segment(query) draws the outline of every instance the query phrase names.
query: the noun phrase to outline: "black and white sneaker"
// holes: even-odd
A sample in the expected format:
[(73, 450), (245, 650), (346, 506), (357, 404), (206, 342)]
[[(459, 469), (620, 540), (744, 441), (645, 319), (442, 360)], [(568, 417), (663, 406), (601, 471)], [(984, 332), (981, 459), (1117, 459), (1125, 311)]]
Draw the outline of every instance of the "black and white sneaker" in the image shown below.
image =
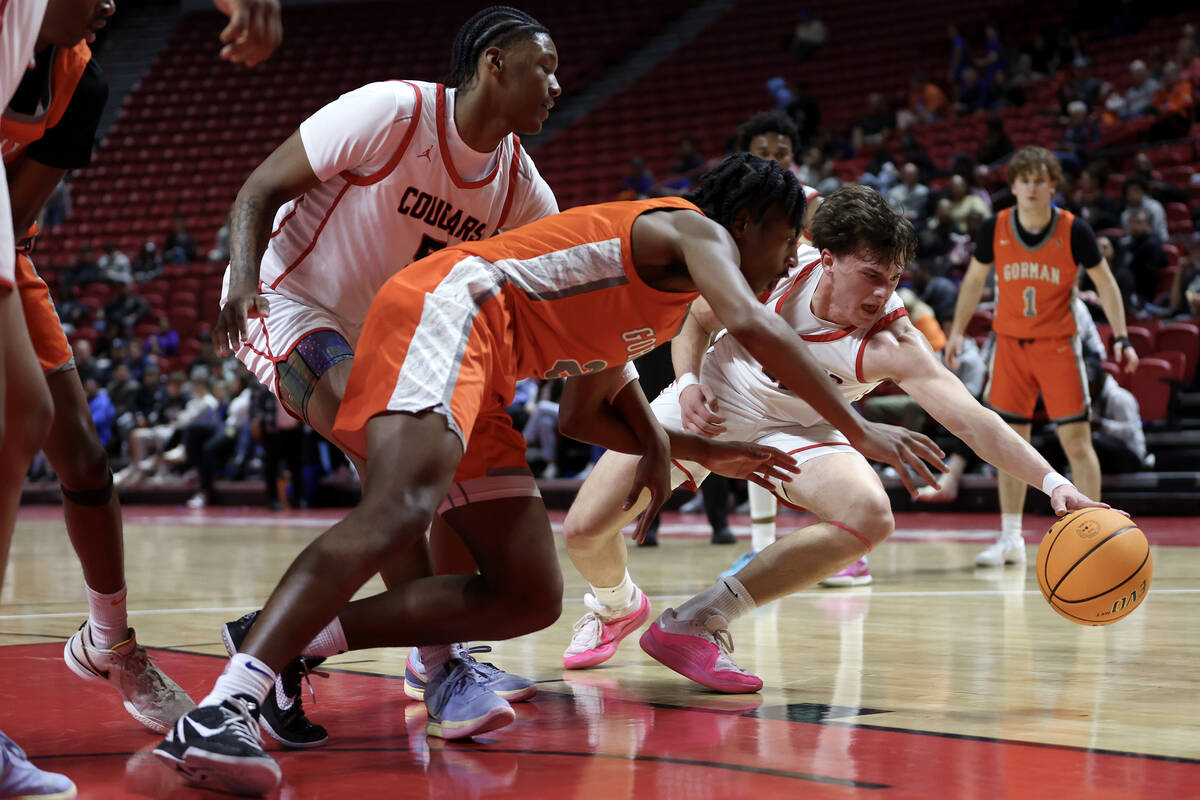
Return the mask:
[[(329, 737), (325, 728), (310, 721), (305, 715), (301, 698), (302, 680), (312, 674), (325, 675), (314, 670), (326, 659), (322, 657), (297, 657), (287, 664), (277, 677), (273, 689), (259, 709), (259, 721), (270, 736), (285, 747), (299, 749), (318, 747), (326, 743)], [(222, 639), (230, 657), (236, 654), (256, 619), (257, 611), (245, 615), (237, 620), (225, 623), (222, 629)]]
[(236, 794), (263, 795), (274, 789), (281, 780), (281, 768), (262, 748), (256, 717), (257, 709), (253, 701), (240, 695), (226, 700), (219, 705), (196, 708), (179, 719), (163, 741), (153, 752), (161, 760), (181, 773), (191, 783), (212, 787), (216, 784)]

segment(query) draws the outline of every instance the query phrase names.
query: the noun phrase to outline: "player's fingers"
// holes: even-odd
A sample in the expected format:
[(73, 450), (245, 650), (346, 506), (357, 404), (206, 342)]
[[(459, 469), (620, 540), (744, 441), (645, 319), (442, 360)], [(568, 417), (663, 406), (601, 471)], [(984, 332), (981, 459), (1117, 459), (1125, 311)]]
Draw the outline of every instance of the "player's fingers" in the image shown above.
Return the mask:
[(760, 486), (769, 491), (774, 492), (774, 486), (764, 477), (758, 474), (751, 474), (747, 480)]
[(653, 518), (647, 513), (643, 513), (639, 518), (634, 534), (633, 539), (635, 543), (640, 544), (644, 542), (649, 530)]
[[(927, 463), (916, 455), (909, 451), (904, 454), (905, 463), (927, 484), (937, 489), (940, 489), (940, 483)], [(941, 466), (940, 460), (937, 465)]]

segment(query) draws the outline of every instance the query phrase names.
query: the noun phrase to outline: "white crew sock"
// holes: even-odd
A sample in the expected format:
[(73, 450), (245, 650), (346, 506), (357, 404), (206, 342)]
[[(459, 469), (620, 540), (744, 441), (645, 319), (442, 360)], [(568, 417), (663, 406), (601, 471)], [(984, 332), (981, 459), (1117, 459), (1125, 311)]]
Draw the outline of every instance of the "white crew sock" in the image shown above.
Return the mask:
[(748, 490), (751, 521), (752, 550), (758, 553), (774, 542), (776, 530), (775, 525), (775, 518), (777, 511), (777, 501), (775, 495), (757, 484), (749, 483)]
[(326, 627), (322, 629), (306, 647), (301, 652), (302, 656), (311, 657), (315, 656), (326, 657), (340, 654), (349, 650), (340, 619), (335, 617)]
[(109, 649), (127, 639), (129, 634), (126, 600), (127, 588), (123, 586), (118, 592), (107, 594), (98, 593), (85, 585), (89, 608), (89, 626), (92, 642), (98, 648)]
[(430, 679), (445, 663), (455, 656), (453, 645), (442, 645), (438, 646), (425, 646), (417, 647), (426, 679)]
[(1002, 514), (1001, 537), (1007, 539), (1018, 539), (1022, 538), (1022, 513), (1014, 514)]
[(676, 619), (681, 620), (695, 619), (703, 623), (710, 616), (718, 614), (726, 619), (730, 623), (754, 609), (756, 604), (749, 592), (735, 577), (726, 577), (720, 579), (711, 586), (685, 602), (676, 611)]
[(592, 586), (592, 592), (596, 599), (607, 608), (620, 616), (633, 605), (637, 594), (637, 587), (632, 581), (627, 569), (622, 580), (617, 586), (607, 588)]
[(254, 657), (243, 653), (237, 653), (232, 657), (210, 693), (198, 705), (202, 707), (214, 706), (235, 695), (247, 695), (260, 704), (272, 688), (276, 675), (265, 663)]

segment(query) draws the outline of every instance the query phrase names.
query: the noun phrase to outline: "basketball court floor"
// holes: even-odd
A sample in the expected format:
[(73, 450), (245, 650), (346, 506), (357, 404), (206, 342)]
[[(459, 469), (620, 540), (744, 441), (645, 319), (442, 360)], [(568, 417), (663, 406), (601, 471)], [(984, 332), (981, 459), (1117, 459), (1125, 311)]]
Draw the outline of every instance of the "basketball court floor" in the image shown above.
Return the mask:
[[(898, 514), (897, 534), (871, 556), (872, 586), (803, 591), (734, 623), (735, 660), (765, 679), (761, 694), (715, 695), (650, 660), (630, 637), (608, 665), (566, 673), (560, 662), (586, 588), (559, 546), (567, 593), (563, 617), (551, 628), (519, 640), (498, 643), (486, 659), (539, 681), (539, 696), (516, 706), (517, 722), (472, 742), (449, 744), (424, 736), (424, 706), (407, 700), (402, 690), (405, 651), (363, 651), (332, 658), (305, 704), (311, 718), (330, 729), (330, 743), (317, 751), (284, 751), (266, 740), (284, 770), (283, 798), (832, 798), (1157, 798), (1200, 798), (1200, 518), (1139, 518), (1153, 546), (1156, 573), (1147, 599), (1131, 616), (1108, 627), (1081, 627), (1048, 608), (1033, 577), (1033, 546), (1027, 568), (974, 569), (970, 558), (994, 535), (995, 515)], [(131, 720), (111, 691), (79, 681), (61, 662), (63, 643), (87, 616), (82, 582), (56, 507), (23, 510), (0, 602), (0, 724), (42, 767), (70, 774), (83, 798), (198, 798), (219, 796), (187, 785), (149, 754), (159, 739)], [(269, 514), (256, 511), (126, 508), (126, 540), (132, 624), (157, 661), (197, 699), (205, 694), (224, 664), (219, 625), (261, 604), (293, 556), (342, 512)], [(658, 548), (632, 548), (630, 570), (659, 612), (709, 584), (748, 544), (713, 546), (702, 516), (671, 514), (664, 521)], [(1025, 539), (1034, 546), (1051, 519), (1027, 514)], [(806, 518), (792, 514), (780, 520), (798, 528)]]

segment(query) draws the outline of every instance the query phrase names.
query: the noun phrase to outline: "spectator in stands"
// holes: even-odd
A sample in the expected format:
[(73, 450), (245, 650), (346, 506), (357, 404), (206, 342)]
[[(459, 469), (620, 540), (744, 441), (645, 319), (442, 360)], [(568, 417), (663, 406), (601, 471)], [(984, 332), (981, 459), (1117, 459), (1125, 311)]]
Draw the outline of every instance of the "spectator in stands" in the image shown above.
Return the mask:
[(1186, 189), (1174, 186), (1160, 179), (1149, 156), (1145, 153), (1139, 153), (1135, 156), (1134, 167), (1127, 175), (1138, 176), (1145, 182), (1148, 194), (1162, 203), (1177, 202), (1190, 203), (1191, 197), (1190, 192)]
[(102, 445), (107, 450), (112, 440), (113, 430), (116, 417), (114, 406), (107, 392), (96, 378), (88, 378), (84, 383), (84, 388), (92, 418)]
[(1058, 62), (1057, 53), (1055, 49), (1049, 42), (1044, 34), (1039, 31), (1034, 34), (1032, 39), (1023, 52), (1028, 56), (1030, 68), (1034, 76), (1043, 78), (1052, 75), (1056, 71)]
[(1101, 141), (1101, 134), (1098, 124), (1089, 115), (1087, 106), (1083, 101), (1075, 100), (1068, 105), (1068, 116), (1060, 147), (1059, 159), (1066, 165), (1073, 159), (1077, 170), (1087, 164), (1088, 150)]
[(528, 446), (536, 446), (545, 465), (540, 477), (545, 478), (554, 478), (558, 476), (557, 456), (558, 448), (558, 435), (559, 403), (563, 388), (563, 380), (546, 380), (539, 388), (534, 408), (523, 430), (523, 434)]
[(178, 355), (180, 342), (179, 333), (172, 328), (169, 318), (165, 315), (161, 315), (158, 320), (158, 330), (152, 337), (159, 356), (172, 357)]
[(162, 273), (162, 262), (159, 256), (156, 244), (152, 241), (147, 241), (142, 247), (132, 265), (132, 275), (135, 282), (142, 283), (155, 279)]
[(207, 258), (209, 262), (222, 263), (229, 261), (230, 253), (230, 219), (232, 212), (229, 213), (216, 234), (214, 246), (208, 253)]
[(995, 24), (987, 23), (984, 28), (985, 38), (985, 53), (974, 62), (979, 73), (980, 81), (986, 86), (991, 87), (995, 86), (995, 77), (1000, 72), (1008, 72), (1008, 63), (1004, 45)]
[(819, 181), (816, 186), (819, 192), (824, 195), (830, 194), (842, 185), (842, 181), (838, 176), (836, 172), (836, 167), (832, 159), (826, 156), (821, 164)]
[(124, 485), (138, 481), (147, 474), (158, 474), (158, 455), (165, 443), (170, 440), (174, 429), (173, 423), (185, 407), (187, 399), (183, 392), (185, 377), (182, 373), (172, 373), (163, 383), (158, 381), (157, 368), (146, 370), (138, 396), (138, 409), (135, 416), (135, 427), (129, 437), (130, 465), (113, 476), (116, 485)]
[(192, 424), (184, 433), (183, 439), (186, 455), (186, 465), (197, 470), (200, 482), (200, 491), (188, 500), (187, 505), (191, 508), (201, 508), (211, 504), (214, 494), (214, 482), (216, 473), (224, 468), (236, 448), (239, 427), (243, 424), (248, 424), (251, 398), (251, 392), (244, 384), (243, 374), (239, 373), (228, 383), (220, 381), (213, 385), (213, 395), (219, 403), (214, 420), (203, 420)]
[(1125, 203), (1125, 208), (1121, 215), (1121, 226), (1128, 231), (1130, 213), (1135, 209), (1145, 209), (1149, 215), (1153, 233), (1163, 242), (1167, 241), (1169, 237), (1165, 210), (1162, 204), (1147, 193), (1148, 187), (1144, 179), (1138, 176), (1130, 176), (1125, 179), (1123, 187), (1123, 195)]
[(82, 302), (78, 287), (73, 285), (65, 291), (60, 289), (58, 300), (55, 304), (55, 309), (64, 330), (69, 336), (79, 329), (89, 325), (90, 315), (90, 309)]
[(623, 178), (619, 187), (617, 198), (624, 200), (643, 198), (648, 195), (655, 183), (654, 177), (642, 157), (638, 156), (631, 159), (629, 172)]
[(77, 338), (71, 344), (77, 371), (81, 381), (93, 379), (102, 385), (105, 381), (107, 376), (102, 367), (93, 354), (93, 348), (91, 342), (85, 338)]
[(1078, 34), (1064, 28), (1058, 32), (1058, 50), (1057, 59), (1060, 67), (1071, 66), (1081, 70), (1091, 64), (1091, 58), (1087, 53)]
[(944, 91), (926, 77), (923, 71), (918, 70), (913, 73), (910, 79), (906, 108), (897, 113), (897, 127), (901, 130), (907, 129), (916, 123), (923, 123), (946, 118), (950, 111), (950, 103)]
[(901, 170), (901, 181), (890, 189), (887, 196), (890, 204), (916, 225), (923, 221), (926, 217), (929, 198), (929, 188), (920, 182), (919, 168), (913, 163), (906, 163)]
[(104, 245), (103, 252), (99, 258), (97, 264), (102, 280), (113, 285), (122, 286), (128, 285), (133, 280), (131, 263), (127, 255), (117, 249), (116, 244), (111, 242)]
[(797, 176), (802, 183), (811, 186), (817, 186), (821, 179), (821, 171), (826, 158), (820, 147), (811, 146), (805, 149), (802, 164), (798, 167)]
[(50, 232), (59, 225), (69, 216), (71, 209), (70, 180), (68, 173), (58, 183), (47, 200), (42, 213), (42, 222), (41, 227), (44, 232)]
[(990, 116), (986, 121), (987, 133), (983, 141), (980, 145), (977, 155), (977, 161), (981, 164), (987, 165), (996, 164), (1014, 151), (1014, 146), (1005, 128), (1003, 118), (996, 116)]
[(671, 172), (677, 175), (689, 173), (703, 166), (704, 160), (694, 147), (693, 141), (686, 137), (680, 140), (680, 146), (678, 158), (670, 168)]
[(961, 34), (956, 24), (947, 24), (947, 40), (949, 55), (947, 78), (950, 83), (956, 87), (961, 83), (962, 74), (970, 62), (968, 41)]
[(128, 365), (124, 363), (117, 363), (114, 367), (107, 390), (114, 409), (117, 446), (108, 448), (111, 453), (120, 453), (119, 442), (126, 441), (136, 422), (136, 407), (140, 384), (133, 376)]
[(936, 166), (930, 154), (923, 148), (915, 137), (910, 134), (906, 133), (901, 136), (902, 163), (912, 163), (917, 166), (921, 182), (927, 185), (936, 172)]
[(77, 259), (69, 269), (64, 270), (60, 278), (60, 292), (68, 295), (73, 287), (83, 287), (99, 281), (101, 277), (94, 250), (91, 246), (85, 244), (80, 247)]
[(1181, 258), (1170, 292), (1167, 311), (1168, 315), (1181, 315), (1200, 316), (1200, 240), (1193, 239), (1188, 253)]
[(250, 412), (251, 437), (262, 443), (264, 480), (268, 505), (274, 511), (282, 510), (286, 496), (280, 497), (279, 465), (286, 462), (295, 500), (300, 507), (307, 507), (302, 490), (303, 458), (303, 432), (300, 422), (289, 414), (270, 391), (259, 383), (255, 385)]
[(188, 263), (196, 261), (196, 242), (187, 229), (187, 219), (181, 215), (177, 215), (174, 219), (172, 232), (168, 234), (165, 240), (163, 250), (163, 259), (165, 263)]
[(132, 408), (134, 417), (132, 428), (146, 427), (158, 423), (161, 410), (160, 401), (165, 402), (167, 396), (164, 383), (162, 382), (160, 369), (156, 362), (149, 361), (137, 382), (137, 388), (134, 396)]
[(857, 120), (851, 135), (851, 141), (856, 153), (864, 148), (878, 148), (890, 135), (893, 125), (892, 116), (885, 105), (883, 97), (879, 92), (870, 92), (867, 97), (866, 113)]
[(149, 303), (140, 295), (130, 293), (128, 284), (122, 283), (117, 285), (117, 294), (104, 307), (104, 317), (107, 325), (122, 331), (127, 327), (135, 326), (140, 319), (150, 311)]
[(935, 206), (934, 212), (918, 230), (918, 247), (917, 254), (920, 262), (928, 265), (933, 274), (944, 275), (951, 266), (949, 255), (956, 245), (965, 238), (964, 230), (955, 222), (951, 213), (952, 207), (949, 198), (940, 198)]
[(1073, 200), (1080, 216), (1088, 222), (1095, 231), (1120, 226), (1120, 204), (1102, 190), (1102, 182), (1098, 175), (1098, 169), (1090, 167), (1080, 173), (1075, 190)]
[(982, 219), (986, 217), (992, 212), (987, 203), (977, 195), (970, 191), (970, 187), (966, 180), (960, 175), (953, 175), (947, 185), (947, 196), (950, 201), (951, 209), (951, 216), (961, 229), (968, 230), (968, 217), (973, 212), (980, 214)]
[(1194, 39), (1185, 37), (1180, 39), (1177, 46), (1176, 61), (1179, 65), (1181, 76), (1184, 80), (1188, 81), (1194, 89), (1200, 86), (1200, 52)]
[[(799, 149), (799, 133), (792, 119), (782, 111), (774, 110), (756, 114), (741, 125), (737, 130), (735, 146), (737, 152), (748, 152), (762, 158), (773, 160), (794, 173), (804, 182), (802, 175), (810, 175), (813, 179), (812, 187), (819, 181), (819, 174), (808, 166), (797, 167), (794, 158)], [(815, 160), (821, 157), (819, 148), (810, 148), (815, 154)]]
[[(1091, 76), (1083, 67), (1072, 64), (1068, 64), (1063, 67), (1061, 78), (1057, 90), (1057, 94), (1060, 113), (1065, 117), (1070, 103), (1074, 101), (1083, 101), (1089, 109), (1095, 107), (1100, 99), (1105, 83)], [(1124, 102), (1123, 97), (1117, 97), (1117, 105), (1122, 106)]]
[[(1128, 212), (1126, 228), (1128, 233), (1121, 243), (1124, 251), (1124, 270), (1131, 276), (1134, 295), (1132, 307), (1139, 308), (1155, 300), (1158, 273), (1167, 266), (1168, 260), (1161, 240), (1153, 232), (1149, 215), (1145, 208), (1134, 208)], [(1120, 285), (1121, 277), (1114, 271)]]
[(801, 9), (798, 13), (797, 23), (794, 29), (790, 43), (790, 51), (795, 58), (800, 61), (806, 60), (812, 56), (824, 46), (828, 39), (829, 34), (827, 26), (820, 20), (814, 17), (808, 9)]
[(1159, 90), (1155, 93), (1153, 112), (1158, 117), (1147, 132), (1147, 139), (1151, 141), (1162, 141), (1185, 137), (1190, 128), (1194, 117), (1195, 100), (1193, 86), (1190, 82), (1182, 77), (1179, 66), (1172, 60), (1164, 65), (1162, 84)]
[(978, 72), (973, 67), (968, 67), (962, 71), (962, 78), (959, 84), (954, 105), (955, 112), (960, 116), (977, 112), (990, 107), (991, 99), (989, 87), (980, 80)]
[(1132, 78), (1132, 83), (1125, 93), (1117, 109), (1118, 116), (1127, 119), (1148, 114), (1153, 111), (1155, 94), (1161, 87), (1159, 83), (1151, 74), (1145, 62), (1139, 59), (1131, 62), (1130, 71)]
[(1030, 55), (1023, 52), (1018, 54), (1013, 64), (1012, 73), (1010, 83), (1015, 86), (1024, 87), (1041, 79), (1040, 75), (1034, 72)]
[[(1091, 400), (1090, 417), (1093, 445), (1103, 474), (1128, 474), (1154, 467), (1154, 456), (1148, 454), (1138, 401), (1133, 394), (1119, 385), (1103, 368), (1098, 359), (1088, 359), (1084, 362)], [(1055, 437), (1047, 442), (1044, 454), (1053, 465), (1061, 465), (1067, 461)]]

